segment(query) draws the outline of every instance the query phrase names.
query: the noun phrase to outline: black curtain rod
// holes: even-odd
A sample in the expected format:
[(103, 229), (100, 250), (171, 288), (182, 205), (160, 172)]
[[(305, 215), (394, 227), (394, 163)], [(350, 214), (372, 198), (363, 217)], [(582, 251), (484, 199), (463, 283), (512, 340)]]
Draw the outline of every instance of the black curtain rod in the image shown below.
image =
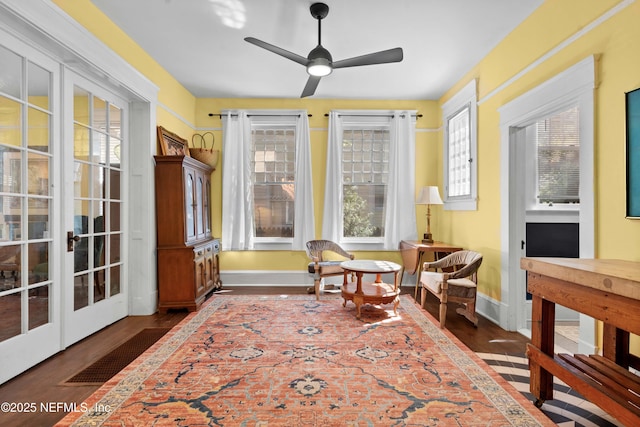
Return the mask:
[[(370, 114), (372, 115), (362, 114), (339, 114), (339, 116), (352, 117), (384, 117), (384, 115)], [(273, 114), (248, 114), (247, 117), (253, 117), (251, 116), (262, 117), (288, 117), (293, 115)], [(238, 114), (221, 114), (209, 113), (208, 116), (211, 117), (217, 116), (217, 117), (221, 118), (224, 116), (238, 117)], [(421, 114), (415, 114), (414, 117), (420, 118), (424, 116)], [(386, 115), (389, 117), (394, 118), (394, 115)], [(308, 114), (308, 117), (313, 117), (313, 114)], [(327, 113), (323, 116), (327, 117), (330, 115)], [(405, 117), (402, 114), (401, 117)]]
[[(393, 118), (396, 116), (392, 115), (388, 115), (370, 114), (338, 114), (338, 116), (343, 117), (341, 116), (350, 117), (388, 117)], [(420, 118), (424, 116), (421, 114), (414, 114), (411, 116), (418, 118)], [(329, 113), (325, 113), (324, 117), (329, 117)], [(399, 116), (404, 117), (404, 114)]]
[[(247, 117), (253, 117), (251, 116), (262, 117), (285, 117), (296, 116), (300, 117), (300, 114), (248, 114)], [(221, 118), (224, 116), (238, 117), (238, 114), (219, 114), (209, 113), (208, 116), (211, 117), (217, 116)], [(308, 113), (308, 117), (312, 117), (312, 115)]]

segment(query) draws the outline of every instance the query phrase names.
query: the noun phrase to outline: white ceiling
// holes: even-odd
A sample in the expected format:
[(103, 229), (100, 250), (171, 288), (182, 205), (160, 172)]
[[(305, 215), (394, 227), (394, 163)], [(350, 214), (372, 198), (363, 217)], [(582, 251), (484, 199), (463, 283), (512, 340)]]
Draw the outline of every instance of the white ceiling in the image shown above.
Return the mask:
[[(243, 98), (298, 98), (309, 76), (303, 66), (244, 41), (244, 37), (251, 36), (305, 57), (317, 45), (317, 22), (308, 11), (312, 0), (91, 0), (97, 6), (196, 97)], [(322, 21), (322, 45), (331, 52), (334, 61), (397, 47), (404, 48), (404, 61), (397, 63), (338, 69), (321, 81), (313, 98), (362, 99), (437, 99), (540, 5), (543, 0), (324, 0), (330, 7), (329, 15)]]

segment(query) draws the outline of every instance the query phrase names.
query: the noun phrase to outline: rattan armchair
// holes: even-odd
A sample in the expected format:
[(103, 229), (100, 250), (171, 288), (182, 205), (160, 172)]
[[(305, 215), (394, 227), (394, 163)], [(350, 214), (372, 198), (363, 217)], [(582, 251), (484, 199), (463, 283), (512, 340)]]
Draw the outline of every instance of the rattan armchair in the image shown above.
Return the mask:
[[(420, 278), (421, 290), (421, 304), (424, 308), (427, 292), (433, 293), (440, 301), (439, 312), (439, 320), (441, 329), (445, 327), (448, 301), (463, 304), (465, 308), (458, 308), (456, 312), (462, 315), (476, 326), (478, 322), (475, 310), (477, 290), (477, 271), (481, 264), (483, 258), (480, 253), (468, 250), (463, 250), (451, 254), (435, 262), (425, 262)], [(427, 271), (433, 269), (438, 271)]]
[[(352, 260), (356, 257), (354, 255), (346, 251), (336, 243), (328, 240), (311, 240), (306, 243), (306, 250), (307, 254), (312, 261), (308, 265), (308, 272), (313, 274), (314, 284), (314, 292), (318, 301), (321, 289), (321, 282), (323, 278), (331, 276), (342, 276), (345, 272), (340, 266), (341, 262), (347, 259)], [(337, 255), (336, 259), (342, 257), (342, 260), (325, 260), (324, 252), (331, 252)]]

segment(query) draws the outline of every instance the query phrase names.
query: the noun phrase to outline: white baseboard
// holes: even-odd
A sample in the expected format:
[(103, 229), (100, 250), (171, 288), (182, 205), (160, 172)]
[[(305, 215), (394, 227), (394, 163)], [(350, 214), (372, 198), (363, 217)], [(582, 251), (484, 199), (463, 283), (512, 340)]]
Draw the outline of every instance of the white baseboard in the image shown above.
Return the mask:
[(477, 293), (476, 306), (476, 312), (489, 320), (494, 323), (502, 327), (501, 319), (501, 315), (504, 311), (501, 306), (500, 302), (481, 293)]
[(221, 279), (224, 286), (306, 286), (313, 285), (313, 278), (309, 273), (302, 271), (245, 270), (236, 270), (232, 271), (221, 271)]

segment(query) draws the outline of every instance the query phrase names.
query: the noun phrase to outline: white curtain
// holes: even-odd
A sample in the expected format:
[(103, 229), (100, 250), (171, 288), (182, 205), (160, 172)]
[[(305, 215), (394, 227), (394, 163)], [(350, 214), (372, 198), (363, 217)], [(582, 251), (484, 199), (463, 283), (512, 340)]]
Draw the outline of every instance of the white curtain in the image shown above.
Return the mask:
[(323, 215), (322, 238), (336, 242), (340, 242), (341, 238), (342, 208), (343, 195), (342, 192), (342, 144), (343, 124), (340, 115), (337, 111), (331, 111), (329, 115), (328, 140), (325, 185), (325, 191)]
[(315, 239), (315, 223), (313, 197), (312, 166), (311, 161), (310, 133), (309, 129), (308, 116), (306, 111), (300, 111), (296, 119), (296, 173), (295, 210), (293, 250), (305, 250), (307, 241)]
[[(222, 189), (223, 193), (222, 212), (222, 245), (227, 250), (249, 250), (256, 249), (253, 205), (253, 189), (251, 173), (252, 138), (251, 131), (252, 120), (291, 124), (295, 124), (296, 132), (296, 177), (294, 211), (294, 237), (288, 249), (295, 250), (304, 250), (306, 241), (314, 239), (315, 229), (309, 126), (307, 112), (302, 110), (277, 110), (259, 111), (236, 110), (225, 112), (222, 117), (223, 127), (223, 176)], [(264, 244), (264, 249), (269, 249), (268, 242)]]
[(414, 240), (417, 236), (417, 228), (415, 212), (415, 202), (416, 198), (415, 187), (415, 111), (394, 111), (391, 120), (389, 170), (386, 205), (384, 249), (397, 249), (400, 240)]
[(253, 223), (253, 197), (251, 181), (251, 168), (250, 164), (251, 152), (251, 133), (250, 122), (246, 112), (242, 111), (228, 112), (222, 118), (223, 139), (222, 196), (222, 245), (225, 250), (236, 250), (253, 249), (254, 230)]
[(357, 121), (357, 116), (372, 116), (389, 117), (390, 143), (389, 169), (385, 217), (385, 235), (382, 249), (397, 250), (400, 240), (416, 240), (415, 196), (415, 111), (331, 111), (329, 118), (327, 160), (322, 234), (323, 238), (337, 242), (342, 240), (341, 223), (343, 197), (342, 190), (342, 144), (344, 124), (342, 116), (350, 116), (350, 122)]

